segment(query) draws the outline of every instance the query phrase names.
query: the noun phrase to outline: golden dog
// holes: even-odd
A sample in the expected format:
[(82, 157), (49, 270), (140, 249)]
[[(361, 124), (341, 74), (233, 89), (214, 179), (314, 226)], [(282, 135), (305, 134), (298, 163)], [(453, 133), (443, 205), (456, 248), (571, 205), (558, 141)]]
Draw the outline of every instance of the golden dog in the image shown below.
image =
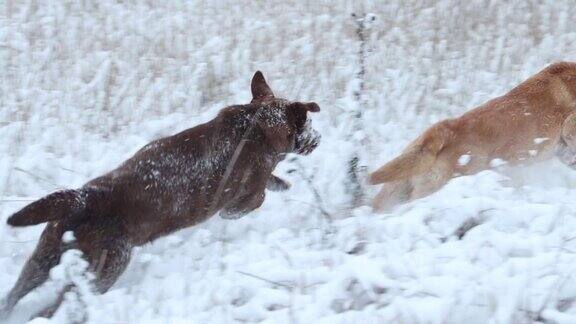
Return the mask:
[(373, 202), (373, 208), (377, 211), (383, 211), (398, 204), (426, 196), (436, 191), (455, 176), (473, 174), (504, 162), (514, 165), (544, 160), (553, 157), (555, 152), (563, 163), (573, 167), (576, 163), (576, 115), (570, 115), (576, 111), (576, 63), (563, 62), (552, 64), (502, 96), (489, 101), (457, 118), (444, 120), (433, 125), (407, 147), (402, 154), (371, 174), (369, 180), (371, 184), (385, 184)]

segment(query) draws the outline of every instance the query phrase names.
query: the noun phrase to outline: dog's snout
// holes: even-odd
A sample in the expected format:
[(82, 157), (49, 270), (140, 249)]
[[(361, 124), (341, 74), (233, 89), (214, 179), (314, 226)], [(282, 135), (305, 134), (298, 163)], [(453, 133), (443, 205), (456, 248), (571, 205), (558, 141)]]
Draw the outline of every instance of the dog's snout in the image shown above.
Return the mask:
[(309, 154), (317, 148), (319, 144), (321, 137), (320, 133), (314, 129), (307, 125), (304, 130), (304, 131), (299, 134), (296, 139), (295, 151), (300, 154), (306, 155)]

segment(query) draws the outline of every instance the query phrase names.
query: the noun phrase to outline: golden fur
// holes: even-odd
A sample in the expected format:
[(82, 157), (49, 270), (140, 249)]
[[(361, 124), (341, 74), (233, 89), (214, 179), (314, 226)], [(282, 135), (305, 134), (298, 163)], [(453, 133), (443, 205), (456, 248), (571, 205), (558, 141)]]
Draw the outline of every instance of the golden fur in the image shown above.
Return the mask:
[[(397, 204), (426, 196), (441, 188), (447, 181), (456, 176), (473, 174), (491, 167), (491, 160), (500, 159), (512, 165), (542, 160), (552, 157), (560, 137), (563, 122), (575, 111), (576, 87), (576, 63), (562, 62), (551, 65), (525, 81), (504, 95), (488, 102), (454, 119), (448, 119), (435, 124), (428, 129), (405, 149), (403, 153), (371, 174), (369, 179), (372, 184), (385, 184), (372, 203), (375, 210), (383, 210)], [(569, 128), (575, 129), (574, 124), (566, 125), (566, 132), (572, 132)]]

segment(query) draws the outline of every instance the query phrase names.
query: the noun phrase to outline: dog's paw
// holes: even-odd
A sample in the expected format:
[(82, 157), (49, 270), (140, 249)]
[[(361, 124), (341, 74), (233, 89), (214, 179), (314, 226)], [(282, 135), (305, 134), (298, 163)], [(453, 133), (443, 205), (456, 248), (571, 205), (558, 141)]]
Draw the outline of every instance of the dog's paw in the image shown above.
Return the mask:
[(221, 211), (220, 211), (219, 215), (222, 219), (229, 220), (235, 220), (241, 218), (247, 214), (248, 213), (238, 212), (234, 212), (223, 210)]
[(289, 182), (278, 177), (273, 175), (272, 174), (268, 181), (266, 187), (268, 190), (275, 191), (284, 191), (288, 190), (291, 186)]

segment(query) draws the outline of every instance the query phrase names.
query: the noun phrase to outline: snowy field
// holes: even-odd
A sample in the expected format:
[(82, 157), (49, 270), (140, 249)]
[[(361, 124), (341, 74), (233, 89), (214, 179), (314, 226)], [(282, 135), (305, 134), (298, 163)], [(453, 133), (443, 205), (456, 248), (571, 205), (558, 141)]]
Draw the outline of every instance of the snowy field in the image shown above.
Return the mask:
[[(319, 102), (323, 112), (314, 116), (314, 126), (323, 134), (323, 142), (312, 155), (283, 162), (276, 172), (294, 184), (289, 192), (269, 193), (262, 208), (237, 221), (225, 221), (216, 216), (202, 225), (173, 234), (134, 251), (132, 263), (115, 286), (103, 296), (85, 296), (89, 323), (460, 323), (576, 323), (576, 173), (555, 161), (511, 171), (505, 167), (455, 179), (436, 194), (377, 216), (366, 207), (347, 211), (343, 183), (351, 145), (348, 141), (356, 80), (358, 44), (351, 12), (372, 12), (378, 17), (369, 33), (363, 132), (365, 161), (370, 171), (393, 157), (422, 130), (439, 119), (454, 116), (502, 93), (555, 60), (576, 60), (575, 6), (572, 0), (539, 1), (437, 0), (347, 1), (222, 1), (2, 0), (0, 8), (0, 296), (8, 291), (35, 245), (43, 226), (13, 229), (4, 224), (7, 217), (28, 202), (60, 188), (78, 187), (93, 177), (110, 170), (150, 140), (182, 130), (212, 118), (223, 106), (250, 101), (249, 82), (254, 70), (262, 70), (279, 97)], [(51, 282), (22, 300), (7, 323), (25, 323), (29, 316), (49, 303), (54, 296)], [(38, 319), (33, 323), (68, 323), (75, 305), (67, 302), (51, 321)], [(458, 229), (469, 222), (479, 224), (459, 239)]]

